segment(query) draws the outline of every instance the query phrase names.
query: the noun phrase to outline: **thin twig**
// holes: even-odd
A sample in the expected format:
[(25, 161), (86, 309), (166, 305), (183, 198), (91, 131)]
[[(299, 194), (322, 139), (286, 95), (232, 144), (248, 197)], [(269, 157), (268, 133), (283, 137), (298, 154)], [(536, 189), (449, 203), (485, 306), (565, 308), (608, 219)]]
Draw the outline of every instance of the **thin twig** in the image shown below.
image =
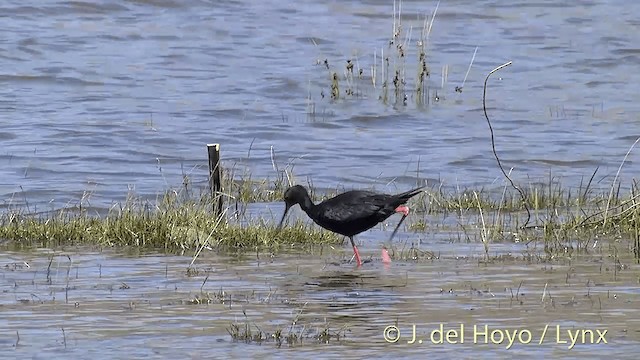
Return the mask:
[(211, 231), (205, 240), (195, 253), (190, 264), (189, 264), (188, 268), (191, 268), (195, 262), (202, 250), (209, 244), (209, 240), (210, 240), (214, 232), (215, 232), (222, 221), (226, 216), (226, 214), (229, 209), (227, 206), (219, 216)]
[(279, 169), (275, 160), (275, 154), (273, 145), (271, 145), (270, 148), (270, 156), (273, 168), (276, 173), (279, 174)]
[(433, 25), (440, 3), (440, 1), (438, 1), (433, 13), (431, 19), (426, 36), (428, 42)]
[(531, 219), (531, 214), (529, 208), (527, 204), (525, 195), (523, 191), (517, 186), (515, 184), (508, 174), (506, 173), (497, 154), (495, 146), (495, 139), (493, 129), (489, 118), (487, 114), (486, 105), (486, 99), (487, 83), (490, 76), (494, 73), (512, 64), (512, 61), (510, 61), (490, 71), (485, 79), (483, 91), (483, 111), (489, 127), (491, 135), (492, 150), (497, 162), (499, 167), (503, 174), (509, 181), (512, 187), (518, 191), (521, 196), (523, 203), (528, 215), (527, 219), (521, 228), (525, 229)]
[(481, 235), (485, 251), (485, 253), (487, 261), (489, 260), (489, 252), (487, 231), (485, 222), (482, 210), (481, 204), (476, 191), (473, 191), (476, 200), (482, 224), (482, 230)]
[(207, 275), (203, 281), (203, 282), (200, 288), (202, 294), (203, 291), (203, 288), (205, 285), (209, 277), (209, 274), (207, 274)]
[(462, 88), (463, 89), (469, 74), (474, 61), (477, 53), (478, 47), (476, 46), (475, 50), (468, 68), (462, 83), (459, 88), (456, 89), (457, 90), (459, 89), (459, 92), (462, 92)]

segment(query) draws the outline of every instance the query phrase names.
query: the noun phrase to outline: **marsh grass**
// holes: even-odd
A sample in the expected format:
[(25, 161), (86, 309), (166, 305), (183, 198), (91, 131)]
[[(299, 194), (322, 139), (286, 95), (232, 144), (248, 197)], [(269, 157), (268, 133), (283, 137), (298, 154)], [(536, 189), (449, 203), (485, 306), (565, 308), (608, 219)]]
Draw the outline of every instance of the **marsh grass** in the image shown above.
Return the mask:
[(436, 260), (440, 258), (440, 254), (438, 254), (428, 250), (422, 249), (411, 244), (404, 243), (400, 246), (393, 247), (387, 250), (391, 258), (402, 261), (427, 261)]
[[(254, 179), (250, 171), (245, 170), (241, 173), (234, 167), (227, 170), (223, 168), (223, 190), (227, 195), (225, 201), (237, 203), (265, 202), (278, 201), (282, 199), (284, 192), (289, 185), (289, 180), (286, 175), (286, 172), (280, 172), (274, 177), (268, 178)], [(207, 189), (203, 188), (201, 193), (206, 193)]]
[[(270, 180), (256, 180), (246, 177), (236, 180), (228, 174), (226, 191), (233, 191), (225, 196), (226, 211), (222, 217), (213, 216), (211, 195), (206, 193), (196, 196), (185, 196), (186, 191), (170, 191), (153, 201), (147, 200), (131, 195), (123, 203), (113, 207), (103, 214), (93, 214), (87, 209), (77, 208), (45, 213), (31, 214), (13, 209), (0, 216), (0, 238), (26, 245), (56, 246), (67, 245), (93, 245), (107, 247), (129, 247), (175, 251), (201, 251), (205, 249), (264, 251), (342, 244), (345, 238), (321, 229), (308, 221), (300, 220), (291, 222), (278, 233), (274, 227), (274, 221), (260, 218), (243, 222), (236, 209), (246, 207), (246, 202), (259, 201), (278, 201), (294, 176), (283, 172), (281, 177)], [(511, 188), (468, 188), (432, 186), (412, 200), (411, 206), (414, 211), (405, 228), (415, 233), (450, 233), (453, 241), (482, 242), (488, 255), (492, 242), (540, 242), (547, 252), (564, 252), (568, 249), (585, 250), (597, 240), (609, 237), (613, 239), (625, 238), (634, 240), (633, 251), (637, 254), (640, 247), (640, 193), (634, 182), (627, 195), (619, 183), (615, 189), (580, 186), (575, 189), (564, 188), (557, 179), (549, 177), (547, 184), (535, 182), (523, 188), (535, 222), (525, 229), (520, 229), (524, 215), (522, 197)], [(310, 184), (311, 194), (315, 201), (320, 201), (344, 190), (338, 188), (324, 192), (313, 188)], [(406, 250), (400, 251), (400, 258), (434, 257), (420, 249)], [(454, 218), (446, 224), (441, 221)]]
[(331, 233), (298, 221), (284, 228), (279, 233), (273, 225), (263, 221), (255, 224), (243, 225), (223, 216), (217, 218), (213, 216), (211, 202), (204, 198), (199, 200), (184, 200), (175, 192), (169, 192), (154, 202), (130, 196), (123, 204), (111, 208), (106, 215), (90, 214), (86, 211), (72, 212), (64, 210), (47, 214), (31, 215), (18, 212), (7, 212), (0, 217), (0, 238), (31, 245), (51, 246), (88, 244), (106, 247), (135, 247), (152, 249), (179, 250), (194, 250), (204, 246), (219, 249), (277, 249), (282, 246), (289, 248), (298, 246), (341, 243), (343, 239)]
[[(279, 347), (283, 345), (294, 346), (306, 343), (320, 343), (327, 344), (345, 339), (348, 328), (344, 326), (338, 329), (332, 329), (328, 321), (319, 322), (309, 321), (303, 316), (307, 303), (288, 302), (294, 304), (300, 308), (295, 310), (295, 314), (288, 324), (276, 326), (270, 325), (259, 326), (256, 322), (251, 321), (243, 309), (243, 320), (231, 322), (226, 329), (233, 341), (259, 344), (272, 343)], [(273, 301), (280, 303), (284, 301), (282, 297), (276, 294), (276, 290), (263, 293), (254, 291), (231, 293), (222, 289), (212, 292), (204, 292), (201, 287), (201, 291), (185, 302), (191, 305), (208, 305), (213, 303), (226, 305), (249, 304), (269, 304)], [(202, 283), (203, 288), (208, 278), (208, 274)]]
[(329, 344), (334, 342), (338, 342), (345, 338), (348, 329), (345, 325), (338, 329), (331, 329), (330, 324), (326, 321), (320, 324), (309, 323), (301, 320), (301, 316), (304, 310), (305, 303), (288, 326), (276, 326), (272, 331), (265, 326), (265, 330), (249, 319), (244, 312), (244, 322), (234, 322), (230, 324), (227, 330), (233, 341), (241, 341), (247, 343), (261, 344), (267, 342), (273, 342), (277, 348), (285, 344), (291, 347), (302, 345), (304, 343), (314, 343)]
[[(443, 65), (440, 88), (430, 84), (431, 68), (429, 64), (430, 52), (430, 38), (440, 3), (436, 3), (431, 13), (423, 16), (419, 13), (412, 15), (403, 14), (403, 0), (394, 0), (389, 19), (391, 30), (390, 36), (373, 49), (368, 58), (359, 58), (358, 51), (345, 60), (328, 59), (321, 56), (315, 61), (324, 78), (320, 95), (323, 100), (326, 96), (332, 103), (338, 100), (376, 98), (385, 105), (404, 106), (411, 100), (419, 107), (443, 99), (448, 79), (449, 65)], [(307, 114), (316, 117), (316, 102), (311, 94), (311, 83), (307, 95)], [(475, 51), (461, 85), (455, 88), (457, 93), (461, 93), (475, 58)], [(318, 48), (316, 40), (311, 39), (312, 43)], [(433, 86), (436, 92), (430, 91)], [(367, 67), (371, 71), (364, 71)]]
[(252, 343), (259, 344), (272, 342), (276, 347), (280, 347), (285, 344), (291, 347), (302, 345), (304, 343), (314, 343), (329, 344), (334, 342), (338, 342), (346, 337), (347, 328), (343, 327), (336, 330), (332, 330), (329, 325), (307, 328), (303, 325), (298, 325), (284, 328), (278, 327), (271, 331), (265, 330), (254, 322), (247, 320), (242, 323), (231, 323), (227, 330), (233, 341), (241, 341), (247, 343)]
[[(623, 239), (627, 245), (623, 246), (640, 258), (640, 192), (635, 182), (629, 187), (623, 187), (619, 184), (605, 188), (595, 188), (589, 183), (573, 189), (563, 187), (559, 181), (550, 177), (548, 184), (536, 183), (522, 189), (531, 212), (527, 213), (520, 193), (509, 187), (501, 189), (464, 189), (456, 188), (445, 190), (444, 186), (432, 187), (414, 199), (413, 207), (418, 213), (408, 222), (407, 229), (416, 233), (449, 233), (452, 241), (484, 243), (487, 260), (492, 243), (501, 242), (525, 243), (529, 247), (538, 247), (550, 255), (562, 253), (587, 252), (599, 243), (617, 243)], [(409, 258), (420, 257), (415, 250), (411, 250)], [(533, 221), (523, 227), (530, 213)], [(426, 254), (427, 258), (431, 258), (432, 254)]]

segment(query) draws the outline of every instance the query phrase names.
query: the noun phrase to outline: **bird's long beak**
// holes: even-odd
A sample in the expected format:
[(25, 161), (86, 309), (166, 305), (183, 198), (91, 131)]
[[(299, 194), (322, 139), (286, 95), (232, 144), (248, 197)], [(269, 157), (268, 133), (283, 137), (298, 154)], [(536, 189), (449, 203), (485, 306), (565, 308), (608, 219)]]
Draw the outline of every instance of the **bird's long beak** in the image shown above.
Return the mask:
[(285, 205), (285, 210), (282, 217), (280, 222), (277, 228), (277, 230), (281, 230), (281, 228), (284, 222), (286, 216), (288, 212), (291, 207), (290, 203)]
[(407, 216), (403, 214), (402, 218), (401, 219), (392, 233), (390, 237), (389, 242), (391, 242), (396, 233), (400, 226)]

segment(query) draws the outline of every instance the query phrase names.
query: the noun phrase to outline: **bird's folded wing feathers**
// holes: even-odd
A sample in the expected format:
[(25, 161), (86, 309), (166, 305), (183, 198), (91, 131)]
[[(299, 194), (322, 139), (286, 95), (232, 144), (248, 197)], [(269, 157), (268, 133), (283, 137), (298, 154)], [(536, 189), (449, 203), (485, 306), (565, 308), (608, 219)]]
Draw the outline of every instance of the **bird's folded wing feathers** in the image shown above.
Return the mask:
[[(386, 213), (385, 208), (385, 203), (383, 199), (378, 199), (375, 197), (366, 198), (354, 199), (354, 201), (338, 202), (332, 204), (323, 209), (322, 216), (328, 220), (344, 222), (354, 221), (363, 218), (374, 216), (382, 216), (382, 218), (387, 218), (382, 213)], [(389, 210), (393, 213), (393, 208)]]

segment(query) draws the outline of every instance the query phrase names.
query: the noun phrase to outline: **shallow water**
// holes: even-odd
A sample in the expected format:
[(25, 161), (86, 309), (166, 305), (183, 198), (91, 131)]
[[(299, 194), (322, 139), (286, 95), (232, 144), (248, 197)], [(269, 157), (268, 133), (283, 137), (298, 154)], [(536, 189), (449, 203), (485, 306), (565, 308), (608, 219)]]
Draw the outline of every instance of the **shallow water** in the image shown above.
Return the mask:
[[(77, 204), (103, 209), (132, 191), (151, 197), (181, 183), (184, 172), (197, 187), (206, 185), (206, 143), (221, 143), (224, 165), (246, 167), (254, 178), (275, 177), (269, 150), (273, 146), (280, 171), (290, 163), (300, 183), (310, 177), (316, 187), (371, 187), (389, 191), (414, 186), (418, 178), (451, 186), (503, 186), (502, 177), (491, 152), (488, 128), (482, 114), (482, 85), (487, 72), (510, 59), (514, 64), (491, 77), (487, 102), (503, 164), (520, 183), (547, 181), (550, 173), (567, 186), (576, 186), (599, 166), (593, 187), (606, 187), (639, 133), (637, 96), (639, 48), (637, 41), (639, 4), (619, 1), (441, 1), (431, 33), (428, 61), (431, 73), (428, 105), (419, 107), (410, 93), (407, 105), (378, 102), (380, 91), (369, 86), (373, 53), (387, 48), (392, 22), (392, 2), (375, 0), (282, 3), (273, 1), (29, 1), (5, 0), (0, 5), (3, 35), (0, 41), (0, 206), (25, 205), (33, 212)], [(399, 234), (400, 242), (420, 242), (420, 247), (440, 255), (439, 260), (416, 262), (398, 260), (387, 270), (378, 259), (381, 239), (389, 235), (375, 230), (361, 236), (362, 252), (374, 257), (360, 271), (345, 263), (351, 249), (345, 245), (318, 255), (298, 254), (236, 258), (204, 253), (197, 267), (212, 270), (204, 286), (205, 273), (187, 277), (189, 257), (93, 252), (86, 249), (57, 250), (47, 274), (51, 249), (32, 252), (4, 250), (0, 259), (0, 353), (2, 357), (61, 358), (217, 358), (237, 355), (297, 357), (351, 358), (408, 356), (469, 357), (478, 349), (500, 356), (543, 355), (570, 357), (628, 356), (638, 351), (638, 265), (621, 255), (619, 268), (609, 246), (600, 241), (590, 254), (541, 263), (519, 258), (532, 251), (517, 243), (491, 244), (493, 254), (514, 254), (518, 259), (481, 265), (483, 246), (478, 242), (463, 243), (455, 233)], [(227, 330), (232, 322), (243, 323), (248, 321), (271, 333), (281, 326), (285, 335), (297, 313), (301, 316), (293, 330), (305, 334), (304, 342), (295, 346), (233, 342)], [(407, 87), (412, 88), (416, 73), (415, 42), (424, 17), (433, 12), (437, 2), (403, 1), (403, 38), (413, 26), (407, 58)], [(332, 70), (343, 74), (346, 59), (356, 57), (365, 77), (356, 85), (361, 97), (331, 102), (329, 72), (322, 63), (327, 58)], [(506, 344), (472, 344), (473, 325), (530, 331), (533, 343), (505, 349)], [(607, 329), (608, 344), (578, 345), (570, 351), (553, 340), (555, 324), (563, 330)], [(465, 344), (432, 345), (427, 335), (443, 321), (447, 328), (465, 325)], [(347, 328), (344, 338), (320, 345), (313, 336), (328, 324), (332, 332)], [(384, 342), (383, 329), (398, 322), (403, 337), (396, 345)], [(187, 304), (203, 291), (230, 297), (204, 305)], [(632, 151), (620, 176), (627, 180), (639, 170)], [(405, 334), (415, 322), (423, 345), (406, 345)], [(453, 90), (461, 84), (476, 46), (479, 50), (461, 94)], [(552, 334), (542, 345), (534, 345), (547, 323)], [(281, 212), (281, 205), (258, 204), (267, 212)], [(445, 64), (449, 70), (444, 89), (441, 80)], [(309, 114), (309, 96), (316, 111)]]
[[(196, 261), (198, 272), (189, 276), (186, 270), (191, 258), (186, 256), (141, 255), (74, 249), (55, 252), (49, 249), (27, 252), (5, 251), (0, 269), (0, 309), (3, 315), (0, 321), (0, 352), (3, 358), (170, 358), (217, 358), (236, 355), (301, 357), (307, 354), (324, 358), (404, 357), (421, 358), (427, 352), (430, 356), (465, 357), (478, 350), (499, 356), (560, 356), (572, 358), (609, 355), (621, 358), (637, 352), (640, 332), (637, 264), (622, 256), (617, 263), (603, 248), (596, 248), (592, 254), (558, 258), (547, 262), (531, 261), (515, 255), (486, 265), (478, 256), (452, 256), (450, 252), (437, 259), (414, 262), (399, 260), (387, 267), (381, 263), (372, 246), (363, 246), (363, 253), (374, 258), (359, 270), (344, 261), (350, 256), (347, 247), (334, 250), (325, 249), (323, 256), (292, 254), (231, 257), (205, 253)], [(259, 343), (233, 340), (228, 331), (233, 323), (270, 334), (280, 329), (284, 337), (291, 333), (302, 335), (302, 342), (278, 347), (272, 338)], [(440, 345), (437, 331), (442, 323), (445, 335), (463, 325), (464, 342), (452, 337)], [(569, 332), (591, 330), (595, 335), (592, 341), (589, 333), (570, 350)], [(388, 343), (383, 334), (388, 326), (397, 326), (401, 333), (397, 343)], [(317, 336), (326, 328), (333, 334), (341, 333), (340, 339), (333, 337), (325, 344)], [(447, 244), (452, 252), (468, 252), (468, 244)], [(505, 331), (522, 333), (510, 347)], [(411, 343), (414, 323), (416, 327), (416, 343)], [(497, 244), (496, 253), (509, 254)], [(485, 324), (489, 330), (488, 341), (483, 334)], [(196, 298), (211, 300), (194, 304)], [(546, 325), (548, 332), (539, 344)], [(606, 344), (599, 337), (598, 330), (603, 334)]]

